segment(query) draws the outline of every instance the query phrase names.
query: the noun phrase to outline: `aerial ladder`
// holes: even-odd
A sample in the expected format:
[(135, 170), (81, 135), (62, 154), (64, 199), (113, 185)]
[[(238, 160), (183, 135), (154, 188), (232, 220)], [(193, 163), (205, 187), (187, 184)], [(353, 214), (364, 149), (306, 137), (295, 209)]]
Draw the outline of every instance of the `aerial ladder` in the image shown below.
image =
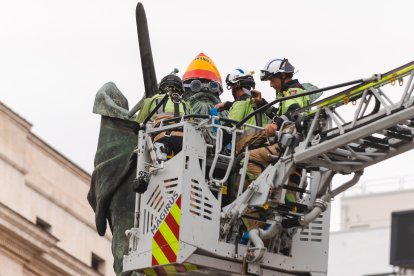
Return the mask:
[[(275, 140), (282, 152), (258, 177), (243, 190), (249, 155), (248, 148), (239, 157), (235, 151), (235, 143), (246, 127), (264, 130), (258, 127), (214, 116), (188, 115), (179, 118), (167, 119), (155, 126), (149, 122), (141, 126), (138, 133), (137, 164), (137, 181), (146, 184), (146, 190), (136, 194), (135, 226), (126, 233), (129, 240), (129, 253), (123, 257), (123, 271), (134, 271), (148, 275), (169, 275), (200, 272), (215, 275), (327, 275), (327, 266), (329, 241), (330, 203), (335, 197), (357, 183), (365, 168), (403, 153), (414, 148), (414, 61), (384, 74), (377, 74), (354, 86), (295, 111), (296, 122), (286, 121), (276, 133)], [(168, 161), (150, 137), (158, 133), (179, 129), (183, 132), (183, 150)], [(336, 174), (350, 175), (349, 180), (334, 188), (331, 181)], [(289, 177), (295, 172), (301, 172), (300, 185), (289, 185)], [(225, 133), (231, 136), (231, 147), (222, 148), (222, 140)], [(236, 175), (240, 175), (241, 182), (237, 191), (231, 188)], [(257, 227), (246, 229), (245, 220), (256, 221)], [(295, 193), (297, 200), (293, 202), (286, 199), (286, 193)], [(290, 96), (272, 102), (267, 106), (294, 96)], [(304, 91), (314, 95), (317, 91)], [(252, 212), (261, 216), (251, 216)]]

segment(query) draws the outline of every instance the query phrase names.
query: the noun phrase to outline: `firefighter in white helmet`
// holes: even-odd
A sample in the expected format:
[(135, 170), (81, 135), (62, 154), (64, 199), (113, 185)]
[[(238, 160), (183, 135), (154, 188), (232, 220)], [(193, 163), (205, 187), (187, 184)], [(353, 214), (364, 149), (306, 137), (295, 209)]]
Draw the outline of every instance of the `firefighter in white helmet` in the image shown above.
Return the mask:
[[(227, 88), (231, 91), (235, 101), (231, 105), (227, 118), (238, 121), (243, 119), (248, 115), (258, 108), (257, 103), (261, 101), (261, 94), (257, 93), (253, 96), (252, 92), (255, 87), (255, 82), (252, 74), (250, 71), (243, 68), (237, 68), (227, 75), (226, 80)], [(245, 127), (245, 133), (238, 140), (236, 144), (236, 149), (237, 153), (241, 153), (248, 145), (250, 155), (247, 174), (248, 180), (246, 184), (250, 181), (254, 180), (264, 169), (269, 164), (271, 157), (279, 154), (279, 147), (275, 144), (271, 145), (268, 140), (265, 133), (256, 129)], [(250, 118), (246, 123), (247, 124), (263, 127), (269, 122), (267, 116), (263, 113), (257, 113), (256, 116)]]
[[(304, 92), (304, 88), (297, 79), (293, 79), (293, 76), (295, 68), (286, 58), (274, 58), (267, 62), (263, 69), (260, 76), (261, 81), (270, 81), (270, 87), (274, 88), (276, 92), (276, 98), (280, 98), (297, 94)], [(274, 135), (276, 130), (278, 129), (285, 120), (293, 121), (294, 120), (291, 116), (291, 112), (305, 106), (309, 103), (309, 96), (303, 96), (280, 102), (278, 110), (273, 109), (271, 114), (273, 115), (267, 114), (273, 117), (273, 122), (266, 126), (266, 133), (269, 135)]]

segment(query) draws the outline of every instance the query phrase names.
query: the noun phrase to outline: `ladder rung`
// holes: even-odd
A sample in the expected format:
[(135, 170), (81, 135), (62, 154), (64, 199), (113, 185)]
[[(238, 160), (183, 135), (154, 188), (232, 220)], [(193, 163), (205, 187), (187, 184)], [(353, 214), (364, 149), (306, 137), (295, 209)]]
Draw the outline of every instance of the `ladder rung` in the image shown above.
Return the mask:
[(279, 212), (283, 212), (290, 213), (294, 211), (296, 212), (293, 213), (303, 213), (304, 211), (305, 210), (299, 211), (299, 209), (297, 210), (293, 210), (293, 208), (291, 207), (289, 207), (283, 204), (278, 204), (276, 208), (277, 211)]
[(345, 155), (339, 154), (341, 153), (331, 152), (327, 152), (326, 154), (329, 158), (330, 159), (333, 161), (343, 161), (348, 160), (348, 157)]
[(296, 207), (298, 212), (303, 212), (307, 210), (308, 210), (308, 206), (306, 205), (294, 202), (285, 201), (285, 204), (279, 204), (279, 206), (286, 207), (287, 207), (287, 209), (291, 210)]
[(398, 139), (410, 142), (413, 141), (413, 137), (412, 136), (408, 136), (400, 133), (390, 131), (386, 131), (386, 136), (389, 137)]
[(365, 140), (363, 144), (366, 147), (370, 147), (381, 150), (385, 150), (387, 151), (389, 150), (389, 146), (387, 145), (380, 144), (368, 141)]
[(365, 149), (361, 147), (358, 147), (349, 145), (350, 148), (357, 153), (360, 152), (365, 152)]
[(266, 223), (266, 219), (264, 218), (251, 216), (251, 215), (244, 214), (242, 217), (243, 218), (251, 220), (253, 220), (261, 222)]
[(388, 142), (388, 139), (384, 138), (380, 138), (372, 136), (368, 136), (364, 138), (362, 139), (364, 139), (374, 143), (377, 143), (386, 145), (390, 144)]
[(219, 158), (230, 160), (234, 158), (231, 156), (224, 155), (222, 154), (218, 154)]
[(310, 192), (309, 192), (305, 189), (289, 185), (284, 185), (281, 187), (287, 190), (294, 191), (302, 193), (306, 193), (310, 194)]
[(410, 136), (412, 135), (412, 132), (410, 130), (406, 129), (397, 129), (397, 127), (390, 127), (392, 128), (388, 128), (388, 130), (394, 132)]

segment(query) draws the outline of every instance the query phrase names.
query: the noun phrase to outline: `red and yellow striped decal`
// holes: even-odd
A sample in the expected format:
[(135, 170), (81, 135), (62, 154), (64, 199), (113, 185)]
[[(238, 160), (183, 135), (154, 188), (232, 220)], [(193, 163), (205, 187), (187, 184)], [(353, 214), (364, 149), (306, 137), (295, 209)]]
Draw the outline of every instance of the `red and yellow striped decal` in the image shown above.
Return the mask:
[(149, 276), (159, 276), (181, 274), (187, 272), (194, 271), (200, 269), (196, 265), (184, 263), (185, 264), (173, 264), (169, 265), (159, 266), (152, 268), (148, 268), (143, 270), (142, 273)]
[(181, 201), (181, 195), (180, 195), (170, 210), (164, 221), (163, 221), (154, 235), (152, 239), (152, 264), (153, 266), (173, 263), (177, 261), (177, 257), (179, 249), (179, 237), (180, 223)]

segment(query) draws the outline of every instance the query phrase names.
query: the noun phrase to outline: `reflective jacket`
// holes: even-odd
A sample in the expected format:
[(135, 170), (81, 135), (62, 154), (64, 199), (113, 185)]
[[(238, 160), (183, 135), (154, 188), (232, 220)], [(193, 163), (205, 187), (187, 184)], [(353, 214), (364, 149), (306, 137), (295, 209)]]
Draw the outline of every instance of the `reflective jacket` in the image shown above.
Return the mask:
[[(303, 97), (299, 97), (280, 102), (282, 103), (279, 106), (278, 114), (279, 116), (284, 115), (288, 112), (307, 106), (309, 101), (309, 96), (305, 96)], [(284, 91), (280, 92), (277, 93), (276, 97), (277, 99), (301, 93), (303, 93), (305, 89), (304, 88), (299, 82), (299, 81), (295, 79), (288, 82), (284, 84)]]
[[(246, 95), (247, 96), (243, 96), (239, 99), (234, 102), (233, 103), (229, 111), (228, 116), (229, 119), (235, 120), (239, 121), (243, 119), (248, 115), (254, 111), (257, 107), (255, 103), (252, 99)], [(246, 123), (247, 124), (258, 126), (262, 127), (262, 126), (266, 125), (268, 121), (266, 115), (263, 113), (257, 113), (256, 116), (251, 117)]]
[[(166, 115), (172, 117), (176, 117), (191, 114), (192, 110), (190, 105), (186, 101), (181, 99), (179, 103), (174, 103), (170, 97), (163, 105), (161, 105), (151, 118), (150, 121), (154, 121), (155, 117), (159, 115)], [(150, 98), (145, 99), (142, 107), (136, 119), (137, 122), (140, 123), (144, 122), (145, 118), (151, 113), (158, 104), (165, 96), (165, 94), (158, 94)]]

